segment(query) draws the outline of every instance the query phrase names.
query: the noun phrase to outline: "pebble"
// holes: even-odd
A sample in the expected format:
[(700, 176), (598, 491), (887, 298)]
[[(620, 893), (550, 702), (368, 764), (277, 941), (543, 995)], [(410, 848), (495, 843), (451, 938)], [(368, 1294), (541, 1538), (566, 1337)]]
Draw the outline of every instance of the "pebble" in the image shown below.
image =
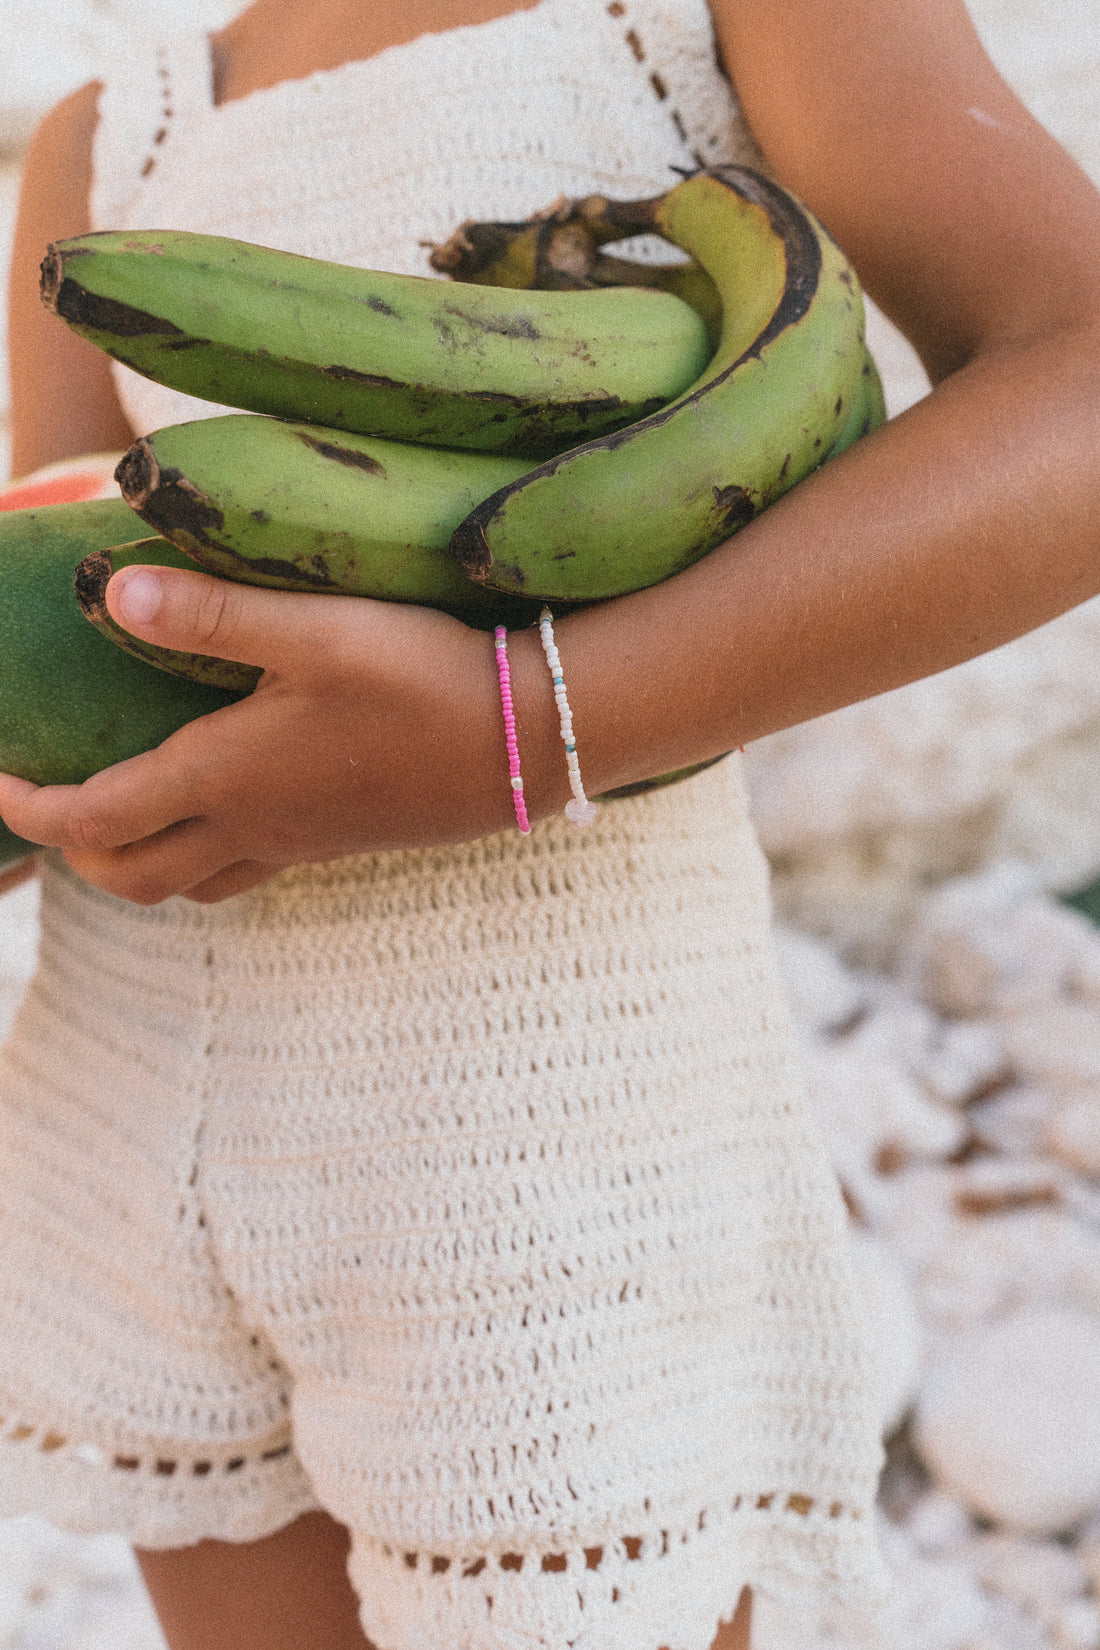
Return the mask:
[(1066, 1603), (1052, 1613), (1049, 1623), (1052, 1643), (1056, 1650), (1100, 1650), (1100, 1606), (1092, 1599), (1079, 1598)]
[(1037, 1617), (1048, 1614), (1057, 1606), (1086, 1594), (1090, 1584), (1089, 1574), (1081, 1560), (1072, 1550), (1055, 1543), (998, 1532), (976, 1534), (967, 1544), (964, 1555), (983, 1586), (1014, 1603), (1020, 1610)]
[(820, 1118), (827, 1121), (826, 1144), (839, 1175), (859, 1183), (876, 1174), (893, 1174), (917, 1159), (936, 1160), (957, 1150), (966, 1136), (966, 1123), (954, 1112), (934, 1104), (904, 1067), (868, 1045), (870, 1038), (856, 1043), (844, 1039), (818, 1049), (807, 1067), (808, 1093)]
[(969, 1117), (974, 1143), (979, 1149), (1001, 1156), (1034, 1156), (1040, 1153), (1044, 1145), (1051, 1108), (1050, 1096), (1043, 1089), (1012, 1083), (970, 1107)]
[(918, 1449), (936, 1479), (956, 1493), (973, 1511), (1011, 1531), (1055, 1535), (1085, 1518), (1100, 1501), (1100, 1321), (1068, 1308), (1031, 1308), (960, 1335), (941, 1345), (931, 1362), (918, 1400), (914, 1435)]
[(1045, 1143), (1054, 1154), (1071, 1167), (1092, 1178), (1100, 1179), (1100, 1083), (1095, 1088), (1087, 1089), (1059, 1103), (1049, 1115), (1044, 1133)]
[(1005, 1055), (1022, 1080), (1058, 1090), (1100, 1089), (1100, 1017), (1095, 1006), (1062, 999), (1054, 999), (1028, 1008), (1026, 1012), (1015, 1015), (1003, 1028)]
[(851, 1022), (864, 1011), (867, 1000), (866, 988), (842, 963), (833, 949), (809, 935), (778, 924), (775, 931), (776, 953), (796, 1023), (803, 1031), (817, 1035), (834, 1033)]
[(916, 1297), (902, 1265), (886, 1245), (865, 1232), (852, 1233), (851, 1247), (858, 1293), (870, 1319), (871, 1336), (879, 1371), (879, 1401), (883, 1435), (891, 1434), (915, 1401), (920, 1381), (923, 1335)]
[(1100, 1234), (1058, 1208), (1036, 1205), (981, 1218), (955, 1216), (941, 1223), (937, 1241), (926, 1245), (917, 1273), (917, 1293), (927, 1333), (936, 1338), (1037, 1307), (1056, 1305), (1100, 1322)]

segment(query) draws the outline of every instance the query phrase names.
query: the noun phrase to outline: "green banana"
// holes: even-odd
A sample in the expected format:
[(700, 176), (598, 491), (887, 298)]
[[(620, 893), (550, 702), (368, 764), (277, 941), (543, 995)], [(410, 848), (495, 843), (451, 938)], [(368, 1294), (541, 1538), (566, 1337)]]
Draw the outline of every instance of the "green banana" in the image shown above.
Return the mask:
[[(89, 553), (115, 544), (132, 529), (133, 515), (120, 499), (0, 513), (0, 769), (41, 784), (78, 783), (108, 765), (153, 748), (187, 722), (230, 703), (239, 696), (154, 671), (111, 644), (84, 620), (72, 589), (75, 565)], [(8, 832), (0, 840), (0, 864), (37, 850)]]
[[(653, 584), (688, 566), (730, 536), (882, 415), (881, 400), (869, 387), (862, 301), (856, 277), (837, 246), (806, 208), (769, 180), (743, 167), (723, 166), (697, 172), (657, 199), (623, 204), (592, 196), (557, 215), (594, 246), (630, 234), (655, 231), (691, 254), (719, 290), (724, 320), (718, 349), (700, 379), (675, 402), (635, 424), (547, 461), (479, 503), (452, 535), (451, 552), (466, 574), (492, 588), (539, 598), (586, 601), (614, 596)], [(852, 417), (855, 401), (864, 403), (861, 416)]]
[(206, 570), (244, 582), (286, 589), (360, 595), (440, 607), (475, 627), (527, 625), (538, 618), (537, 604), (488, 590), (465, 577), (446, 551), (452, 530), (481, 498), (526, 472), (524, 462), (504, 456), (446, 451), (240, 414), (170, 426), (138, 441), (124, 456), (116, 473), (124, 497), (139, 516)]
[(846, 418), (826, 457), (831, 458), (846, 450), (871, 431), (886, 422), (886, 409), (883, 389), (876, 365), (869, 351), (865, 350), (860, 391), (851, 401)]
[(162, 537), (151, 537), (93, 551), (78, 564), (74, 580), (75, 596), (85, 617), (103, 634), (126, 653), (173, 675), (238, 694), (252, 692), (263, 673), (258, 667), (205, 655), (164, 648), (136, 637), (115, 622), (106, 609), (106, 586), (115, 571), (131, 565), (153, 565), (177, 568), (193, 568), (193, 562)]
[[(713, 281), (694, 259), (668, 264), (640, 263), (601, 250), (612, 228), (619, 232), (619, 214), (624, 206), (628, 215), (621, 224), (621, 234), (630, 235), (633, 203), (621, 203), (601, 197), (589, 197), (577, 203), (564, 198), (530, 220), (508, 223), (466, 221), (447, 241), (433, 249), (428, 260), (433, 268), (459, 281), (524, 290), (575, 291), (626, 286), (653, 288), (670, 292), (694, 309), (705, 323), (711, 352), (721, 340), (722, 303)], [(595, 205), (594, 217), (585, 210)]]
[(694, 311), (670, 293), (635, 288), (574, 294), (455, 287), (432, 278), (371, 272), (219, 237), (175, 231), (93, 233), (51, 244), (42, 265), (42, 301), (77, 332), (132, 369), (167, 386), (227, 405), (345, 430), (435, 445), (543, 456), (631, 423), (675, 397), (697, 377), (710, 354), (705, 327)]

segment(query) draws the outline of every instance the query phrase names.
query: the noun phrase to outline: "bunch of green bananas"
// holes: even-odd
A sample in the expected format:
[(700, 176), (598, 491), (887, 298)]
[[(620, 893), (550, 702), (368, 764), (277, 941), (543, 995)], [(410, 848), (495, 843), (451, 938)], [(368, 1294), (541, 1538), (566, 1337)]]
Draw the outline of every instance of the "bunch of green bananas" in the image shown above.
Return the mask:
[[(537, 601), (588, 602), (654, 584), (695, 560), (884, 417), (880, 384), (865, 346), (861, 292), (845, 257), (805, 207), (772, 182), (742, 167), (701, 170), (651, 201), (564, 200), (526, 224), (465, 224), (432, 261), (466, 285), (351, 269), (214, 237), (177, 233), (90, 235), (52, 247), (43, 266), (43, 300), (78, 332), (134, 369), (174, 388), (273, 416), (261, 421), (233, 416), (164, 428), (131, 447), (117, 473), (125, 498), (146, 523), (214, 574), (283, 588), (351, 593), (438, 605), (475, 623), (522, 622)], [(654, 231), (689, 255), (670, 269), (626, 263), (601, 250), (610, 242)]]
[[(657, 583), (697, 559), (885, 417), (880, 384), (866, 347), (860, 286), (842, 253), (806, 208), (766, 177), (732, 165), (695, 172), (654, 200), (565, 200), (522, 224), (465, 223), (431, 260), (452, 282), (358, 270), (217, 237), (169, 231), (93, 233), (51, 245), (42, 267), (42, 301), (74, 330), (131, 368), (167, 386), (267, 417), (228, 415), (165, 428), (135, 443), (116, 471), (126, 502), (159, 537), (120, 544), (118, 504), (88, 505), (45, 532), (60, 556), (83, 544), (76, 590), (85, 615), (119, 646), (216, 696), (249, 692), (259, 674), (247, 667), (152, 649), (111, 624), (102, 597), (113, 567), (142, 560), (178, 564), (178, 550), (212, 574), (277, 588), (356, 594), (438, 606), (479, 627), (532, 623), (544, 599), (568, 606)], [(0, 717), (0, 765), (30, 777), (77, 778), (132, 750), (89, 744), (59, 763), (5, 740)], [(672, 266), (634, 264), (605, 250), (611, 243), (656, 232), (688, 256)], [(18, 517), (43, 511), (10, 514), (0, 531), (0, 563), (21, 541)], [(201, 711), (183, 699), (165, 714), (184, 720)], [(130, 743), (138, 750), (151, 735), (138, 716)], [(0, 631), (13, 626), (0, 597)]]

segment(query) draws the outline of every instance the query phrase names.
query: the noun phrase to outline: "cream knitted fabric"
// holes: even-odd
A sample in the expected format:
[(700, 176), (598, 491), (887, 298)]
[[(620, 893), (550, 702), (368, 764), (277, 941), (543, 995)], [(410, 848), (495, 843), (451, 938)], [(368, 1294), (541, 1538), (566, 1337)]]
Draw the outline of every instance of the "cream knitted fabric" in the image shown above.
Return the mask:
[(746, 1581), (784, 1595), (819, 1586), (861, 1599), (878, 1578), (870, 1514), (879, 1454), (868, 1355), (851, 1286), (841, 1201), (802, 1099), (771, 955), (764, 867), (747, 820), (736, 758), (684, 785), (606, 806), (584, 834), (557, 820), (446, 852), (379, 855), (297, 870), (223, 906), (136, 909), (87, 888), (57, 863), (47, 868), (41, 965), (4, 1054), (0, 1415), (0, 1514), (36, 1510), (78, 1529), (122, 1528), (144, 1546), (257, 1536), (318, 1501), (351, 1527), (365, 1629), (381, 1650), (561, 1650), (704, 1650)]
[[(785, 1597), (820, 1588), (863, 1601), (883, 1586), (871, 1512), (881, 1453), (871, 1350), (851, 1282), (843, 1208), (795, 1074), (792, 1036), (772, 957), (765, 869), (746, 815), (739, 757), (679, 786), (605, 805), (587, 832), (557, 820), (442, 852), (371, 855), (295, 870), (220, 906), (138, 909), (89, 889), (51, 860), (44, 880), (42, 963), (0, 1062), (0, 1514), (34, 1510), (76, 1529), (120, 1528), (145, 1547), (256, 1537), (319, 1503), (348, 1525), (365, 1630), (380, 1650), (705, 1650), (746, 1582)], [(654, 192), (695, 147), (725, 158), (749, 153), (700, 1), (546, 0), (531, 13), (437, 37), (213, 111), (204, 43), (179, 40), (106, 92), (97, 149), (97, 223), (215, 230), (352, 261), (408, 269), (464, 215), (517, 216), (565, 191)], [(193, 413), (197, 405), (124, 374), (120, 386), (139, 429)]]

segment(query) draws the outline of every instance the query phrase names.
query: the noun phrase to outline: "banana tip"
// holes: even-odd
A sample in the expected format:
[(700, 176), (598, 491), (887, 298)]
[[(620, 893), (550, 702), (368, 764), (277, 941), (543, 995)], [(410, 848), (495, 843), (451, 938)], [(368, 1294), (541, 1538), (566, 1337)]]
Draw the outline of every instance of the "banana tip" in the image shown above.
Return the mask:
[(483, 527), (475, 520), (466, 520), (455, 530), (450, 541), (450, 552), (468, 578), (482, 583), (487, 579), (493, 564), (493, 559)]
[(151, 447), (145, 438), (141, 438), (123, 455), (113, 475), (125, 499), (135, 511), (140, 511), (158, 487), (160, 480), (160, 471)]
[(104, 620), (107, 616), (105, 600), (105, 590), (114, 570), (110, 549), (95, 551), (85, 557), (77, 566), (74, 579), (74, 589), (78, 603), (85, 616), (94, 622)]
[(56, 246), (50, 242), (40, 266), (40, 294), (43, 305), (52, 312), (56, 314), (58, 297), (63, 279), (63, 259)]

